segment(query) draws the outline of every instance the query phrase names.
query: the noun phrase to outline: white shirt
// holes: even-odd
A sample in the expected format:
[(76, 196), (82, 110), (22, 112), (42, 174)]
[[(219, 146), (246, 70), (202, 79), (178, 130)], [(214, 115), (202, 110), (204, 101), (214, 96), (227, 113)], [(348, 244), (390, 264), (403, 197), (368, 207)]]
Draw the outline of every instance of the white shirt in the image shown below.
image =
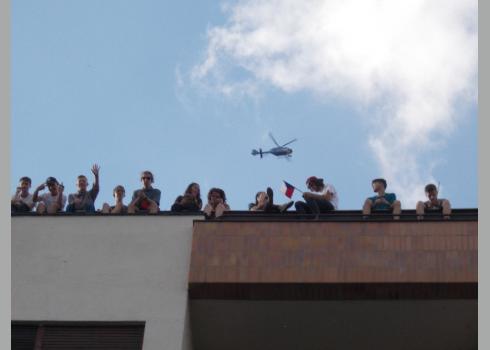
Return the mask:
[(319, 195), (325, 195), (327, 191), (331, 193), (332, 195), (330, 200), (336, 211), (338, 208), (338, 206), (339, 198), (337, 193), (336, 190), (333, 185), (329, 184), (324, 184), (324, 186), (322, 190), (318, 192), (312, 192)]
[(30, 208), (31, 208), (34, 206), (32, 198), (33, 198), (33, 196), (30, 192), (26, 197), (22, 197), (21, 194), (21, 192), (18, 193), (20, 194), (15, 195), (15, 193), (12, 197), (12, 200), (18, 200), (26, 205)]
[[(46, 206), (47, 207), (54, 203), (58, 200), (59, 192), (56, 196), (52, 196), (50, 192), (49, 191), (39, 196), (39, 201), (44, 203)], [(66, 195), (63, 194), (61, 207), (60, 210), (63, 210), (65, 206), (67, 198)]]

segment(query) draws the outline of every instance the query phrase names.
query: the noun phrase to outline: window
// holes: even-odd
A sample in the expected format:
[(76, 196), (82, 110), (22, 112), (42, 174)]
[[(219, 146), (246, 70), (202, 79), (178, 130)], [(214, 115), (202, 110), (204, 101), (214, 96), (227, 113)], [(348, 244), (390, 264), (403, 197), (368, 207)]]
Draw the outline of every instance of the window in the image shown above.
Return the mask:
[(12, 321), (11, 332), (11, 348), (14, 350), (52, 350), (71, 349), (104, 350), (112, 349), (125, 350), (142, 350), (145, 322), (74, 322), (52, 321)]

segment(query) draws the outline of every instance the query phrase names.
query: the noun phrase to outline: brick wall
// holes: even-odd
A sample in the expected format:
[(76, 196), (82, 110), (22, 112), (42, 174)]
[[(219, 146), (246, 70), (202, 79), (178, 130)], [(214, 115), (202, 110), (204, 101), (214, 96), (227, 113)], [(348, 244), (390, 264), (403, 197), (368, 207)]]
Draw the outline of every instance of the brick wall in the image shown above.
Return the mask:
[(477, 283), (478, 278), (477, 263), (477, 221), (453, 222), (303, 222), (227, 222), (197, 221), (194, 224), (189, 284), (210, 283)]

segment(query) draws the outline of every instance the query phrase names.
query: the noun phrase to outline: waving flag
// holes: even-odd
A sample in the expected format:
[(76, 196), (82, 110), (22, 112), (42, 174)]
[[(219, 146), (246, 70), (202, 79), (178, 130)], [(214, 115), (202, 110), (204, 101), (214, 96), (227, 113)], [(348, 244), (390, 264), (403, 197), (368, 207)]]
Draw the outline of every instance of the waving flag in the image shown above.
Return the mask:
[(284, 183), (281, 189), (282, 192), (289, 198), (291, 198), (293, 194), (295, 189), (296, 189), (294, 186), (283, 180), (283, 184)]

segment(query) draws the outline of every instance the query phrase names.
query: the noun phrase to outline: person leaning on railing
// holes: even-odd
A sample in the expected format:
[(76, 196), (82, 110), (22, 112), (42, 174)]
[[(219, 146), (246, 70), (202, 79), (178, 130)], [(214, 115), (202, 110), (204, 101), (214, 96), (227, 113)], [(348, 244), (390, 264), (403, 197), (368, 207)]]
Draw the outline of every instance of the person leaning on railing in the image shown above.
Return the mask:
[(87, 191), (88, 183), (88, 178), (84, 175), (79, 175), (77, 178), (77, 182), (78, 192), (69, 194), (68, 199), (68, 204), (65, 212), (72, 212), (70, 213), (81, 212), (95, 212), (95, 201), (97, 196), (99, 192), (99, 177), (100, 165), (94, 164), (91, 170), (94, 175), (94, 181), (91, 189)]
[[(56, 178), (52, 177), (48, 177), (45, 182), (37, 187), (33, 194), (33, 202), (39, 202), (36, 209), (37, 213), (42, 214), (46, 213), (51, 214), (63, 211), (67, 200), (66, 195), (63, 194), (64, 188), (63, 184), (59, 184)], [(39, 195), (39, 191), (44, 190), (47, 186), (48, 192)]]
[(113, 194), (115, 201), (115, 205), (111, 206), (107, 203), (103, 203), (102, 210), (100, 211), (104, 214), (126, 214), (128, 210), (128, 206), (124, 205), (123, 199), (125, 196), (125, 188), (121, 185), (117, 185), (113, 190)]
[(31, 179), (26, 176), (20, 178), (19, 185), (16, 189), (15, 193), (11, 199), (11, 212), (30, 212), (33, 208), (35, 204), (33, 201), (33, 194), (29, 193), (29, 189), (31, 186)]
[(438, 191), (437, 187), (433, 184), (429, 184), (425, 186), (425, 194), (429, 200), (424, 202), (420, 201), (417, 204), (416, 209), (417, 219), (422, 221), (425, 213), (442, 213), (444, 219), (450, 219), (451, 209), (451, 205), (448, 199), (438, 199)]
[(161, 190), (151, 187), (154, 182), (154, 177), (151, 171), (146, 170), (141, 173), (141, 180), (143, 187), (139, 190), (135, 190), (133, 194), (132, 200), (128, 207), (128, 213), (132, 214), (136, 212), (144, 212), (154, 214), (159, 212), (159, 207), (161, 195)]
[(368, 218), (371, 212), (386, 212), (393, 213), (393, 219), (397, 220), (400, 218), (401, 210), (401, 202), (396, 199), (396, 193), (386, 193), (387, 184), (386, 180), (381, 178), (376, 179), (372, 180), (372, 185), (373, 191), (377, 193), (377, 195), (372, 197), (367, 198), (363, 206), (363, 212), (364, 218)]
[(171, 212), (197, 212), (201, 210), (202, 206), (202, 201), (200, 193), (200, 188), (199, 184), (195, 183), (190, 183), (187, 187), (183, 195), (178, 196), (175, 201), (171, 208)]
[(218, 188), (211, 188), (208, 193), (208, 202), (203, 210), (204, 214), (207, 219), (217, 218), (223, 215), (223, 213), (230, 210), (229, 206), (226, 202), (226, 194), (222, 189)]

